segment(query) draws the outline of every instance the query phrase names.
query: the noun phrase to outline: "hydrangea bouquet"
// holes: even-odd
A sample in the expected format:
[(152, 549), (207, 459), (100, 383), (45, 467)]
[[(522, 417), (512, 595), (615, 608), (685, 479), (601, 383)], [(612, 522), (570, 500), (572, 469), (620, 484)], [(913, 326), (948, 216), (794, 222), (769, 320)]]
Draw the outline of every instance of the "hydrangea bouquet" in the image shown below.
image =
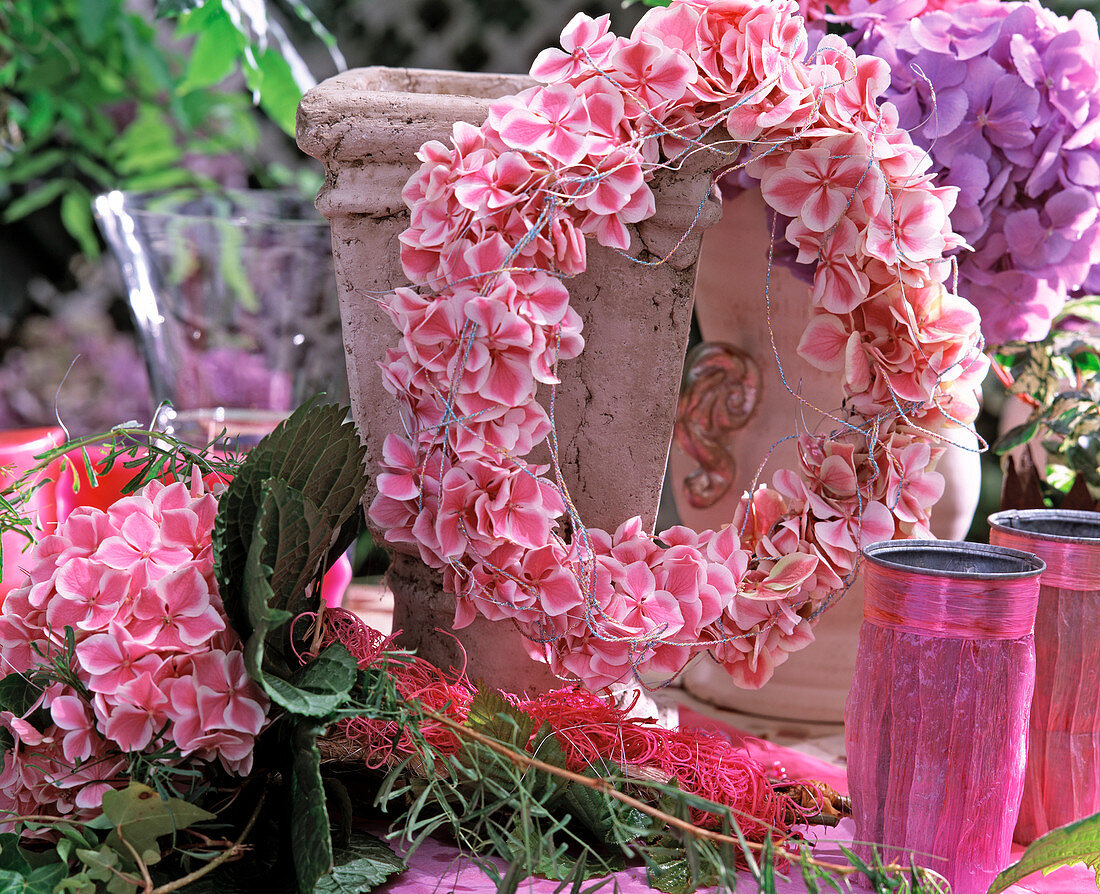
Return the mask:
[[(128, 894), (166, 894), (177, 890), (322, 894), (368, 891), (405, 867), (405, 861), (362, 824), (389, 822), (409, 853), (432, 831), (451, 834), (476, 861), (502, 856), (513, 862), (509, 878), (535, 873), (580, 887), (585, 878), (610, 873), (632, 854), (657, 890), (685, 892), (724, 881), (732, 888), (738, 866), (749, 868), (761, 884), (774, 876), (776, 861), (795, 861), (809, 880), (867, 875), (876, 891), (894, 890), (903, 876), (919, 891), (937, 891), (934, 873), (881, 863), (852, 865), (815, 857), (791, 827), (812, 820), (835, 822), (844, 800), (820, 784), (769, 778), (767, 767), (741, 747), (707, 732), (665, 729), (583, 690), (560, 690), (529, 699), (491, 691), (404, 652), (345, 610), (324, 608), (317, 595), (321, 571), (357, 529), (365, 477), (360, 437), (338, 406), (306, 406), (238, 461), (176, 443), (162, 433), (116, 430), (105, 461), (134, 468), (130, 491), (107, 509), (79, 508), (25, 555), (26, 584), (10, 593), (0, 612), (0, 657), (10, 672), (0, 682), (0, 890)], [(9, 525), (34, 474), (0, 489), (0, 524)]]

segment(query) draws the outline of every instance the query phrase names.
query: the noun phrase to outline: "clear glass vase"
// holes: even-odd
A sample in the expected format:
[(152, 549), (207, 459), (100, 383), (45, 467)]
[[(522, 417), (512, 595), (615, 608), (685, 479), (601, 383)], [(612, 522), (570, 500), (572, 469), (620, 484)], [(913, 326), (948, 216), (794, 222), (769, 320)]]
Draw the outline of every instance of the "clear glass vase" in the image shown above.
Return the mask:
[(282, 191), (204, 191), (187, 189), (155, 193), (110, 192), (95, 199), (95, 211), (100, 228), (120, 264), (147, 363), (154, 399), (161, 404), (156, 425), (190, 443), (207, 443), (224, 430), (231, 442), (245, 449), (269, 431), (299, 403), (321, 392), (339, 403), (347, 399), (347, 382), (328, 224), (307, 200)]

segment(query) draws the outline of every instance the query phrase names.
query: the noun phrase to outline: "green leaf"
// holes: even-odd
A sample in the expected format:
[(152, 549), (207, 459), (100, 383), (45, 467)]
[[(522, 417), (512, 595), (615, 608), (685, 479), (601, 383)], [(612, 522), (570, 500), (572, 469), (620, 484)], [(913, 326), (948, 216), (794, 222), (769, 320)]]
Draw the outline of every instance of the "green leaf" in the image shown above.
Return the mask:
[[(646, 815), (595, 789), (578, 783), (569, 783), (564, 787), (556, 803), (566, 808), (572, 816), (594, 835), (599, 842), (606, 844), (623, 844), (638, 837), (650, 827), (651, 823)], [(595, 778), (600, 778), (590, 770), (587, 774)]]
[(319, 879), (314, 889), (314, 894), (358, 894), (369, 891), (385, 882), (391, 876), (406, 869), (406, 863), (380, 839), (362, 832), (354, 832), (348, 846), (335, 850), (333, 870)]
[(84, 848), (78, 848), (75, 853), (77, 858), (86, 868), (85, 873), (92, 880), (108, 882), (115, 876), (115, 870), (121, 869), (121, 861), (119, 853), (106, 845), (101, 845), (98, 849)]
[(534, 729), (534, 720), (529, 716), (504, 700), (500, 692), (485, 686), (479, 686), (470, 706), (465, 723), (469, 728), (502, 742), (525, 750)]
[[(316, 606), (306, 600), (306, 587), (313, 576), (317, 574), (324, 550), (322, 540), (327, 541), (328, 534), (317, 507), (301, 493), (280, 480), (272, 478), (261, 484), (261, 506), (253, 533), (253, 548), (249, 553), (250, 571), (245, 580), (245, 594), (248, 620), (253, 628), (275, 616), (288, 618)], [(262, 573), (268, 578), (270, 593), (264, 593), (266, 601), (261, 605), (249, 588), (258, 573)]]
[(0, 679), (0, 710), (9, 711), (17, 717), (22, 717), (29, 712), (42, 695), (42, 688), (34, 684), (22, 673), (12, 673)]
[(1000, 873), (990, 887), (988, 894), (997, 894), (1035, 872), (1040, 871), (1046, 874), (1062, 866), (1083, 863), (1097, 872), (1097, 887), (1100, 891), (1100, 813), (1091, 816), (1048, 832), (1030, 845), (1019, 860)]
[(667, 894), (690, 894), (696, 890), (693, 876), (682, 848), (668, 847), (654, 847), (643, 852), (647, 866), (647, 879), (649, 886)]
[(1082, 298), (1067, 301), (1060, 311), (1055, 322), (1057, 323), (1068, 317), (1075, 317), (1100, 323), (1100, 296), (1087, 296)]
[(158, 838), (184, 829), (196, 823), (216, 819), (214, 815), (180, 798), (162, 799), (156, 791), (140, 783), (131, 783), (126, 789), (107, 792), (103, 798), (103, 816), (114, 828), (105, 843), (126, 857), (130, 854), (122, 841), (127, 841), (148, 865), (160, 860), (160, 848), (157, 842)]
[(1035, 436), (1039, 426), (1039, 420), (1035, 419), (1014, 427), (1000, 436), (991, 449), (997, 454), (1003, 454), (1030, 441)]
[(174, 18), (201, 7), (208, 1), (206, 0), (156, 0), (155, 12), (156, 18)]
[(30, 871), (30, 866), (19, 847), (20, 834), (12, 832), (0, 834), (0, 870), (16, 872), (20, 874), (25, 874)]
[[(341, 644), (333, 644), (305, 666), (295, 668), (279, 633), (296, 612), (304, 609), (305, 605), (294, 603), (291, 611), (276, 607), (277, 593), (304, 590), (300, 568), (292, 558), (308, 546), (323, 527), (316, 522), (317, 511), (277, 480), (271, 479), (263, 483), (264, 502), (253, 534), (245, 585), (247, 620), (252, 630), (245, 647), (245, 664), (251, 676), (277, 704), (294, 714), (316, 718), (328, 716), (345, 701), (355, 683), (358, 671), (356, 659)], [(274, 546), (269, 545), (269, 537), (278, 538)], [(273, 570), (266, 561), (273, 561), (277, 567)], [(277, 554), (273, 559), (265, 560), (273, 551)]]
[(0, 894), (53, 894), (55, 888), (68, 874), (68, 866), (63, 863), (53, 863), (36, 868), (25, 875), (11, 870), (0, 870)]
[(275, 47), (269, 47), (258, 57), (258, 68), (261, 78), (258, 85), (261, 109), (289, 135), (294, 136), (297, 107), (302, 97), (302, 88), (296, 81), (285, 57)]
[(84, 42), (90, 45), (97, 45), (105, 35), (106, 27), (110, 20), (111, 6), (111, 0), (79, 0), (77, 23), (79, 32)]
[(68, 188), (72, 185), (70, 180), (64, 179), (50, 180), (39, 186), (30, 190), (14, 201), (10, 203), (0, 219), (5, 223), (10, 223), (18, 220), (50, 204)]
[(322, 718), (332, 713), (345, 702), (355, 682), (358, 668), (356, 660), (341, 643), (335, 643), (306, 665), (288, 681), (265, 673), (261, 675), (261, 685), (273, 701), (291, 713), (310, 718)]
[(185, 94), (193, 90), (204, 89), (219, 84), (236, 70), (242, 35), (223, 12), (208, 19), (195, 42), (191, 52), (186, 75), (176, 89), (177, 94)]
[(316, 739), (325, 729), (310, 723), (300, 722), (295, 725), (293, 733), (293, 758), (290, 783), (291, 814), (290, 819), (291, 846), (296, 877), (301, 892), (314, 892), (318, 881), (334, 867), (334, 857), (323, 783), (320, 771), (321, 759)]
[(91, 196), (84, 187), (78, 186), (62, 196), (60, 207), (61, 220), (66, 229), (79, 245), (82, 252), (90, 258), (96, 258), (99, 253), (99, 243), (97, 239), (91, 211)]
[[(245, 572), (264, 495), (264, 485), (270, 478), (281, 482), (288, 490), (297, 492), (318, 512), (308, 536), (309, 549), (302, 553), (302, 544), (285, 541), (287, 548), (295, 550), (280, 568), (275, 590), (271, 595), (273, 607), (284, 610), (311, 606), (304, 602), (304, 593), (290, 590), (291, 584), (281, 582), (294, 580), (293, 588), (318, 575), (328, 554), (354, 533), (350, 522), (358, 517), (359, 504), (366, 482), (364, 464), (365, 450), (353, 425), (345, 424), (347, 409), (334, 406), (311, 403), (301, 407), (248, 453), (221, 499), (214, 530), (215, 571), (225, 602), (231, 622), (243, 639), (248, 640), (252, 627), (244, 601), (232, 594), (245, 594)], [(278, 550), (267, 554), (266, 565), (275, 570)], [(273, 534), (267, 534), (270, 543), (274, 544)]]

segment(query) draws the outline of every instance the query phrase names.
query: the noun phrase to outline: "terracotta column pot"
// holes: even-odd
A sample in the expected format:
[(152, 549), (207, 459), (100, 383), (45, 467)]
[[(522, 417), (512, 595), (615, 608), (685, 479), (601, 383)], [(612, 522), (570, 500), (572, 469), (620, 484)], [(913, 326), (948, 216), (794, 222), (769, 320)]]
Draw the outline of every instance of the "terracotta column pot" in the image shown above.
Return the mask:
[[(835, 425), (812, 408), (836, 412), (842, 398), (840, 373), (823, 373), (800, 358), (796, 348), (812, 314), (810, 286), (779, 261), (769, 265), (770, 230), (768, 212), (759, 189), (748, 189), (723, 202), (722, 219), (703, 236), (695, 292), (695, 315), (705, 344), (729, 345), (734, 352), (699, 358), (711, 368), (688, 365), (708, 377), (698, 383), (717, 392), (703, 401), (719, 408), (719, 424), (695, 437), (710, 443), (687, 453), (679, 431), (671, 451), (669, 471), (679, 520), (693, 529), (718, 528), (730, 522), (742, 492), (751, 488), (761, 463), (768, 458), (758, 483), (770, 483), (776, 469), (798, 467), (796, 441), (787, 437), (799, 431), (829, 430)], [(863, 583), (858, 578), (849, 591), (822, 615), (815, 628), (815, 643), (792, 655), (760, 690), (737, 689), (722, 668), (703, 655), (683, 675), (683, 688), (706, 702), (745, 713), (792, 720), (841, 722), (855, 666), (857, 640), (863, 614)], [(981, 460), (976, 449), (949, 449), (938, 466), (948, 480), (944, 497), (933, 516), (933, 532), (943, 539), (964, 539), (977, 506)], [(691, 477), (709, 463), (718, 474), (708, 493), (701, 493)], [(962, 429), (951, 434), (952, 440), (976, 448), (973, 432)], [(784, 386), (784, 380), (808, 402), (802, 403)]]
[[(563, 365), (556, 410), (561, 459), (570, 492), (586, 524), (611, 529), (635, 514), (652, 527), (663, 481), (690, 318), (692, 289), (702, 230), (719, 217), (718, 203), (708, 200), (714, 161), (697, 152), (682, 169), (662, 173), (654, 184), (658, 213), (632, 230), (631, 255), (651, 261), (671, 251), (694, 220), (696, 226), (664, 265), (646, 267), (590, 241), (587, 273), (568, 281), (572, 304), (584, 320), (585, 351), (579, 359)], [(398, 338), (379, 302), (392, 288), (408, 284), (400, 266), (398, 235), (408, 226), (408, 211), (401, 199), (401, 189), (419, 164), (414, 154), (427, 139), (449, 140), (453, 121), (484, 122), (491, 98), (515, 93), (532, 83), (522, 77), (374, 68), (346, 72), (323, 83), (305, 95), (298, 112), (298, 142), (302, 149), (325, 165), (326, 181), (316, 204), (331, 223), (353, 413), (368, 447), (368, 461), (377, 462), (385, 436), (401, 430), (397, 404), (385, 390), (376, 365)], [(395, 629), (405, 629), (405, 642), (442, 666), (461, 662), (461, 649), (437, 629), (450, 629), (454, 602), (442, 593), (439, 577), (410, 556), (398, 556), (390, 577), (395, 593)], [(545, 667), (527, 661), (523, 642), (500, 625), (480, 621), (456, 633), (465, 647), (470, 676), (501, 686), (546, 688), (554, 683)], [(370, 481), (364, 502), (369, 505), (377, 491)]]

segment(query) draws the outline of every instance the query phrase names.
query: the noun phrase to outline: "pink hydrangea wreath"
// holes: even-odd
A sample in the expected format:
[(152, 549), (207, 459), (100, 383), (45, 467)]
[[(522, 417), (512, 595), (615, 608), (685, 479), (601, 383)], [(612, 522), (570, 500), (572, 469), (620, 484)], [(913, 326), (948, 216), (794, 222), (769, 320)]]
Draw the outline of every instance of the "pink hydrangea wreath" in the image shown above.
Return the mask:
[[(795, 0), (682, 0), (648, 12), (627, 39), (608, 32), (608, 19), (577, 15), (562, 33), (562, 50), (544, 50), (531, 69), (540, 85), (492, 103), (483, 127), (457, 123), (449, 146), (432, 140), (417, 155), (423, 164), (404, 189), (412, 224), (401, 236), (403, 268), (416, 287), (396, 289), (386, 306), (402, 337), (381, 367), (388, 390), (402, 403), (408, 435), (388, 437), (371, 517), (391, 543), (418, 553), (456, 596), (456, 629), (476, 616), (510, 620), (543, 651), (554, 672), (598, 689), (639, 673), (675, 674), (697, 651), (709, 649), (741, 686), (760, 686), (790, 653), (813, 640), (811, 621), (851, 580), (861, 544), (881, 539), (928, 536), (928, 512), (944, 488), (934, 466), (943, 448), (932, 430), (972, 420), (986, 367), (976, 309), (943, 285), (951, 273), (943, 253), (963, 244), (948, 223), (957, 190), (934, 185), (926, 156), (898, 126), (894, 107), (875, 102), (890, 81), (886, 64), (827, 36), (811, 56)], [(822, 370), (842, 371), (845, 413), (831, 433), (801, 435), (799, 468), (776, 471), (772, 484), (745, 495), (731, 525), (705, 533), (677, 527), (653, 537), (633, 518), (611, 533), (582, 526), (561, 477), (522, 459), (553, 433), (552, 419), (536, 398), (536, 388), (557, 383), (557, 367), (582, 351), (581, 323), (562, 280), (586, 269), (586, 236), (626, 253), (630, 226), (655, 213), (652, 174), (717, 140), (719, 130), (744, 152), (743, 162), (771, 207), (794, 220), (784, 234), (806, 260), (819, 260), (811, 296), (815, 313), (798, 347), (802, 357)]]

